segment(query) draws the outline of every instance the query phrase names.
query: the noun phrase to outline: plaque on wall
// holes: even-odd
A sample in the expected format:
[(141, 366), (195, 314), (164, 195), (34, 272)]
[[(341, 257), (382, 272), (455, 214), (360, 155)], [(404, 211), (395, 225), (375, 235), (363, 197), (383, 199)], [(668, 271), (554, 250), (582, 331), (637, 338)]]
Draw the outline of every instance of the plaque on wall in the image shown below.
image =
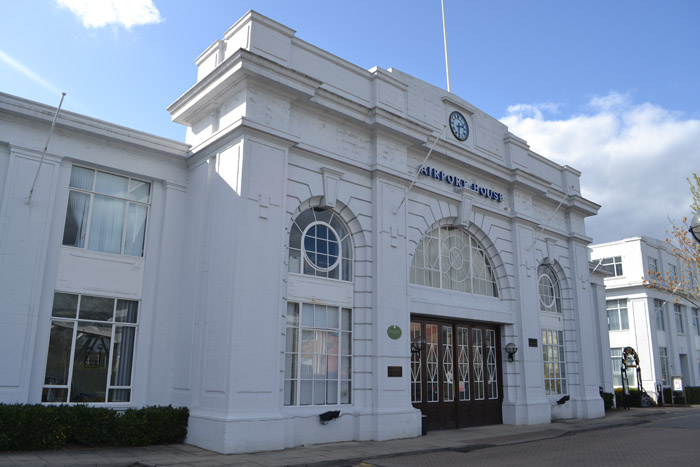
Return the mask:
[(400, 338), (402, 334), (401, 328), (396, 325), (392, 325), (388, 327), (387, 332), (388, 336), (392, 339), (396, 340)]
[(390, 377), (402, 377), (402, 367), (400, 366), (388, 366), (387, 369), (387, 376)]

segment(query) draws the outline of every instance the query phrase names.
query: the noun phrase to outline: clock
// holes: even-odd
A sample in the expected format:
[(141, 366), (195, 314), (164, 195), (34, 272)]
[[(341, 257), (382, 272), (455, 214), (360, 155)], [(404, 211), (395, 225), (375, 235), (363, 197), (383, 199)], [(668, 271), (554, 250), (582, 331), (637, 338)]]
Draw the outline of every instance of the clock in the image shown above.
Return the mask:
[(460, 112), (455, 111), (450, 114), (449, 118), (449, 122), (450, 128), (453, 134), (457, 140), (461, 141), (465, 141), (468, 137), (469, 133), (469, 128), (465, 118)]

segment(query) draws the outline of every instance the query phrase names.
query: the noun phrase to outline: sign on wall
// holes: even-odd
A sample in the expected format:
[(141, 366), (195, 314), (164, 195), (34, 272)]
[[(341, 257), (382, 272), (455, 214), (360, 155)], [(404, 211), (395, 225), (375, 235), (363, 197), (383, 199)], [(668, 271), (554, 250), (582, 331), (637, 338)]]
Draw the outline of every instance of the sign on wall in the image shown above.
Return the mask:
[(455, 187), (469, 189), (481, 196), (499, 202), (503, 202), (503, 196), (501, 193), (489, 188), (481, 186), (474, 182), (469, 182), (460, 177), (428, 166), (425, 166), (420, 169), (420, 174), (426, 176), (442, 181)]

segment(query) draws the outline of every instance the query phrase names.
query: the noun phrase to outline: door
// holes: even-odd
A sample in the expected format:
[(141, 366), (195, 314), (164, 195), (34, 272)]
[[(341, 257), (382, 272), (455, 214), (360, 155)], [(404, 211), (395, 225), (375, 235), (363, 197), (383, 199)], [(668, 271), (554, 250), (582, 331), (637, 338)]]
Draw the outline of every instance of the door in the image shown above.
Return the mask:
[(411, 323), (411, 341), (422, 335), (426, 340), (426, 349), (419, 353), (411, 353), (411, 387), (413, 405), (427, 416), (428, 430), (444, 429), (502, 423), (501, 410), (502, 392), (499, 337), (498, 326), (479, 323), (453, 322), (414, 317)]

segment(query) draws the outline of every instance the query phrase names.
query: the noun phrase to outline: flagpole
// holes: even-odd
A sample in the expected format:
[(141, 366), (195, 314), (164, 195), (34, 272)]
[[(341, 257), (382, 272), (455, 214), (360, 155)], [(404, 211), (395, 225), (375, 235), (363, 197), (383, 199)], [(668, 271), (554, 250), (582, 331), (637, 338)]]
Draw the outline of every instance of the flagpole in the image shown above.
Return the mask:
[(28, 196), (25, 200), (25, 204), (29, 205), (30, 204), (33, 193), (39, 174), (40, 169), (44, 159), (55, 125), (64, 98), (66, 93), (62, 91), (62, 95), (51, 125), (50, 129), (45, 146), (42, 153), (39, 165), (36, 172), (34, 180)]
[(447, 86), (447, 92), (451, 92), (450, 74), (449, 67), (448, 49), (447, 45), (446, 24), (445, 17), (444, 0), (441, 0), (442, 10), (443, 32), (444, 40), (445, 56), (446, 64)]

